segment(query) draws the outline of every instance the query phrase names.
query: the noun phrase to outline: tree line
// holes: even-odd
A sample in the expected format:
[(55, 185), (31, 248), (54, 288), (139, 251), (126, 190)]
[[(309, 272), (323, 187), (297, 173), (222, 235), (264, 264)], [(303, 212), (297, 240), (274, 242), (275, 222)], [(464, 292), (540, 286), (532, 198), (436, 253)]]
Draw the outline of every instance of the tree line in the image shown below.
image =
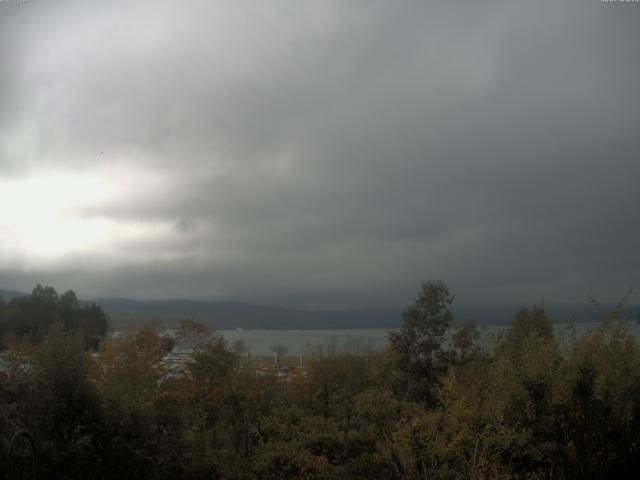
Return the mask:
[[(87, 351), (86, 335), (78, 324), (57, 322), (35, 337), (29, 329), (8, 343), (13, 374), (0, 384), (0, 408), (4, 418), (32, 432), (37, 444), (42, 478), (243, 479), (522, 479), (634, 478), (640, 463), (640, 346), (619, 308), (607, 315), (596, 328), (579, 336), (571, 326), (557, 333), (541, 305), (517, 310), (510, 325), (490, 343), (472, 323), (454, 326), (450, 307), (454, 298), (444, 282), (423, 283), (415, 302), (404, 311), (402, 329), (389, 333), (389, 346), (381, 355), (364, 357), (347, 352), (318, 355), (302, 374), (286, 382), (273, 375), (257, 376), (253, 365), (241, 359), (218, 334), (209, 334), (192, 343), (193, 359), (185, 376), (167, 379), (158, 363), (174, 345), (149, 326), (101, 341), (98, 353)], [(188, 322), (180, 335), (203, 334), (201, 327)]]
[(77, 332), (81, 334), (87, 347), (97, 347), (101, 339), (106, 335), (108, 328), (107, 316), (97, 304), (90, 302), (83, 302), (79, 301), (74, 291), (70, 290), (60, 295), (53, 287), (44, 287), (38, 284), (29, 295), (14, 298), (7, 302), (0, 298), (0, 337), (4, 340), (15, 337), (26, 338), (32, 343), (37, 343), (46, 336), (53, 326), (58, 325), (66, 330)]

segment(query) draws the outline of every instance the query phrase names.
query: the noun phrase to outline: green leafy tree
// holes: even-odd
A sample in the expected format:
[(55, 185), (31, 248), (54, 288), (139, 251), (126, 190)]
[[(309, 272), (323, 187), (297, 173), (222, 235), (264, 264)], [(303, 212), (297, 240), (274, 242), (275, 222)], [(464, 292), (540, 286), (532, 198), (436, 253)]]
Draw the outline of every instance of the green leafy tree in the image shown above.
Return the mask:
[(389, 333), (391, 351), (389, 357), (392, 366), (399, 375), (395, 375), (393, 388), (396, 392), (406, 398), (433, 404), (436, 399), (435, 393), (438, 377), (446, 371), (444, 357), (441, 353), (445, 335), (453, 319), (453, 315), (449, 308), (454, 298), (446, 284), (440, 281), (423, 282), (421, 290), (413, 305), (409, 306), (403, 314), (403, 325), (399, 331)]
[(100, 340), (104, 338), (108, 329), (108, 319), (100, 307), (93, 303), (82, 305), (72, 290), (59, 295), (54, 288), (37, 285), (29, 296), (13, 298), (8, 304), (0, 305), (0, 329), (4, 335), (15, 335), (21, 337), (27, 337), (34, 343), (40, 341), (56, 324), (60, 324), (65, 330), (73, 332), (80, 332), (82, 337), (85, 348), (97, 349)]
[(535, 335), (548, 339), (553, 337), (553, 324), (550, 318), (546, 315), (545, 310), (543, 305), (535, 305), (531, 308), (527, 307), (523, 307), (518, 310), (514, 316), (509, 327), (506, 331), (504, 337), (504, 341), (513, 348), (517, 348), (523, 344), (530, 336)]

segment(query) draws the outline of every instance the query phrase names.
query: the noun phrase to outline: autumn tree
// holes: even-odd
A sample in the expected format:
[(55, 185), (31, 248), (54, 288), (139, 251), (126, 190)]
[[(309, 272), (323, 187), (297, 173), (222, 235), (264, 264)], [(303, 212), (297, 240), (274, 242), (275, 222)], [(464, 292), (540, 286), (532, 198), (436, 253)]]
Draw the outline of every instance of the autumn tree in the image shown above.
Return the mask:
[(89, 367), (81, 334), (68, 332), (58, 326), (53, 328), (38, 345), (34, 346), (27, 352), (23, 351), (13, 358), (14, 375), (3, 394), (4, 400), (14, 405), (17, 422), (32, 432), (37, 441), (45, 477), (55, 478), (80, 472), (85, 477), (93, 476), (97, 458), (99, 454), (91, 440), (94, 432), (100, 429), (101, 421), (101, 408), (99, 395), (89, 376)]

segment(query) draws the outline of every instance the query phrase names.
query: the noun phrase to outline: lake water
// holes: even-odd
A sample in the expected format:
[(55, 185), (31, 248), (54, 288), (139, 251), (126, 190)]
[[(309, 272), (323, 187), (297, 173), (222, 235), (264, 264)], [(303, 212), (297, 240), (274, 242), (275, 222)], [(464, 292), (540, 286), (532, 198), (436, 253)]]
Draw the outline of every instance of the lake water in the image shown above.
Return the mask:
[(218, 331), (227, 341), (231, 348), (238, 341), (242, 341), (249, 349), (252, 355), (263, 356), (272, 355), (277, 348), (287, 354), (294, 355), (304, 354), (317, 349), (333, 349), (339, 352), (347, 350), (356, 353), (374, 352), (383, 350), (387, 344), (387, 329), (354, 329), (352, 330), (222, 330)]
[[(371, 352), (378, 352), (384, 349), (388, 343), (387, 335), (388, 329), (346, 329), (344, 330), (223, 330), (217, 331), (228, 341), (230, 348), (238, 341), (242, 341), (249, 349), (252, 355), (263, 356), (271, 355), (277, 349), (290, 355), (296, 355), (308, 353), (320, 349), (324, 351), (333, 350), (337, 352), (342, 352), (346, 351), (363, 354)], [(486, 345), (490, 344), (505, 326), (485, 326), (480, 328), (482, 333), (482, 343)], [(575, 323), (575, 329), (578, 336), (588, 330), (597, 328), (599, 322)], [(640, 325), (632, 322), (631, 329), (636, 335), (640, 337)], [(554, 325), (556, 332), (561, 332), (567, 325), (559, 323)]]

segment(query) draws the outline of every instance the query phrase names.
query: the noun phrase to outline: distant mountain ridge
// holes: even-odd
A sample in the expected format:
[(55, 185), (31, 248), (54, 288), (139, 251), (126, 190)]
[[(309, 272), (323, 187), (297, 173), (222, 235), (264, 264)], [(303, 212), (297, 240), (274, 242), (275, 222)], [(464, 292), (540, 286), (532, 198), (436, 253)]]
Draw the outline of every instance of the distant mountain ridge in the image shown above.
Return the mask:
[[(238, 329), (291, 329), (295, 330), (314, 329), (389, 329), (401, 327), (403, 308), (366, 308), (347, 310), (308, 310), (271, 306), (256, 305), (240, 302), (181, 300), (136, 300), (121, 298), (102, 298), (94, 301), (108, 314), (113, 328), (138, 327), (150, 321), (161, 327), (167, 328), (176, 327), (182, 320), (191, 319), (204, 323), (217, 330)], [(454, 304), (452, 308), (456, 322), (472, 321), (479, 325), (507, 325), (520, 305), (480, 306), (458, 306)], [(585, 302), (584, 304), (562, 305), (546, 305), (547, 313), (556, 322), (565, 322), (572, 318), (580, 322), (600, 321), (607, 310), (606, 306), (597, 308)], [(28, 295), (22, 292), (0, 289), (0, 298), (7, 300)], [(640, 321), (640, 307), (636, 305), (627, 308), (629, 318)]]
[(6, 290), (0, 289), (0, 298), (6, 301), (8, 301), (14, 298), (23, 297), (29, 295), (26, 293), (16, 291)]
[[(111, 298), (96, 300), (109, 315), (114, 326), (139, 325), (145, 321), (153, 320), (166, 327), (177, 326), (182, 320), (191, 319), (207, 324), (216, 329), (222, 330), (239, 328), (248, 329), (384, 329), (399, 328), (402, 324), (402, 312), (405, 308), (378, 308), (343, 310), (306, 310), (281, 307), (256, 305), (240, 302), (216, 302), (185, 300), (166, 300), (144, 301)], [(509, 323), (521, 305), (461, 306), (452, 305), (452, 309), (456, 323), (472, 321), (479, 325), (504, 325)], [(570, 305), (546, 305), (546, 312), (554, 322), (566, 322), (573, 318), (579, 322), (598, 322), (612, 306), (595, 307), (586, 303)], [(640, 319), (640, 307), (636, 305), (627, 308), (629, 319)]]
[(220, 330), (241, 328), (246, 329), (287, 329), (398, 328), (401, 323), (401, 311), (397, 309), (368, 309), (346, 310), (304, 310), (279, 307), (254, 305), (241, 302), (213, 302), (186, 300), (169, 300), (141, 301), (111, 298), (96, 300), (108, 314), (115, 325), (120, 324), (134, 326), (145, 320), (154, 320), (165, 326), (174, 326), (186, 319), (193, 319)]

